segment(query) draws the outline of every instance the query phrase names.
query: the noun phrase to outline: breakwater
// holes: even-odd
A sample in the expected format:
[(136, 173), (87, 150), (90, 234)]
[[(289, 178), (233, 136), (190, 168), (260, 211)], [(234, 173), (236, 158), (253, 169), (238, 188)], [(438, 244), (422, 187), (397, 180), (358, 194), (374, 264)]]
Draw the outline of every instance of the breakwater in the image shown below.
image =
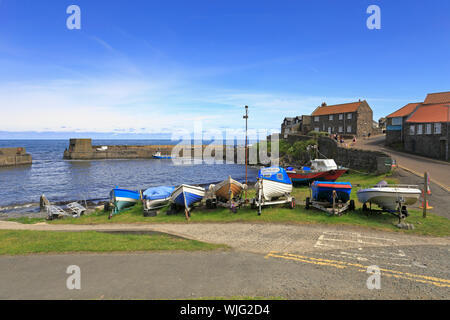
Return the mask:
[(25, 165), (32, 164), (32, 156), (26, 152), (25, 148), (21, 147), (16, 147), (18, 148), (0, 148), (0, 167), (16, 166), (21, 165)]

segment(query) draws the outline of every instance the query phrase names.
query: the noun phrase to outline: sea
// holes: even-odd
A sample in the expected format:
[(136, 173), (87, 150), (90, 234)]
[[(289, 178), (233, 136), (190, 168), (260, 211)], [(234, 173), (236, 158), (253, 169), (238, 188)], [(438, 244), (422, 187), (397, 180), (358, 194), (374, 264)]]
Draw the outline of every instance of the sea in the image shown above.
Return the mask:
[[(106, 201), (109, 197), (109, 193), (115, 186), (132, 190), (141, 190), (156, 186), (176, 186), (182, 184), (200, 185), (204, 186), (224, 180), (229, 176), (241, 182), (245, 181), (245, 165), (218, 163), (214, 164), (198, 163), (191, 161), (183, 161), (181, 165), (169, 160), (143, 159), (135, 160), (63, 160), (64, 150), (69, 147), (69, 140), (0, 140), (0, 148), (7, 147), (24, 147), (33, 157), (33, 165), (13, 167), (0, 168), (0, 216), (13, 212), (27, 214), (39, 212), (39, 197), (44, 194), (52, 203), (61, 203), (82, 200), (96, 202)], [(170, 145), (178, 143), (170, 140), (93, 140), (93, 145)], [(256, 182), (257, 168), (248, 167), (248, 182)]]

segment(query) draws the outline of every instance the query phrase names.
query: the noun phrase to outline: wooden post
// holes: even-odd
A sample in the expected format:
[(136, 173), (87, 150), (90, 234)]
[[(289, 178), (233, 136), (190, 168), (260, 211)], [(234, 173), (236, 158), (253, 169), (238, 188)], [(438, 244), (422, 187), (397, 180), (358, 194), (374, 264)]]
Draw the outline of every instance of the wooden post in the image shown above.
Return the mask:
[[(247, 169), (248, 161), (248, 140), (247, 136), (248, 126), (248, 117), (249, 119), (248, 112), (248, 106), (245, 106), (245, 112), (246, 112), (243, 118), (244, 118), (246, 123), (245, 136), (245, 184), (248, 184), (248, 173)], [(245, 195), (245, 202), (247, 199), (247, 190), (244, 191)]]
[(424, 182), (423, 199), (423, 218), (426, 218), (427, 216), (427, 195), (429, 186), (428, 185), (428, 172), (425, 172), (424, 177)]

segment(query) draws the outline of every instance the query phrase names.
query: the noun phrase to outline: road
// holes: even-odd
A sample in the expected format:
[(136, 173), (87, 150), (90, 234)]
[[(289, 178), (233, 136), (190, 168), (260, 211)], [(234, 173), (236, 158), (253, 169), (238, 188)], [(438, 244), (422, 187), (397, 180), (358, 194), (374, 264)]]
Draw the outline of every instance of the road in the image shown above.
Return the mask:
[(390, 148), (384, 147), (385, 135), (376, 136), (366, 140), (362, 139), (357, 141), (354, 147), (356, 148), (368, 150), (381, 151), (391, 155), (397, 162), (399, 166), (406, 169), (411, 172), (421, 176), (423, 176), (424, 172), (429, 172), (432, 180), (434, 182), (448, 191), (450, 191), (450, 163), (407, 153), (396, 151)]
[[(135, 231), (164, 232), (192, 239), (231, 245), (232, 249), (227, 251), (114, 254), (83, 254), (37, 255), (11, 257), (5, 256), (0, 257), (0, 299), (178, 299), (208, 297), (255, 296), (270, 297), (283, 297), (289, 299), (450, 299), (450, 272), (448, 263), (450, 254), (450, 239), (413, 236), (392, 232), (385, 232), (341, 226), (262, 224), (240, 223), (216, 224), (104, 225), (99, 226), (39, 225), (23, 225), (0, 221), (0, 229), (18, 229), (74, 231), (93, 230), (108, 232), (130, 232)], [(81, 290), (67, 290), (66, 285), (66, 270), (69, 265), (78, 265), (81, 270)], [(367, 289), (367, 267), (377, 265), (381, 272), (381, 290), (371, 290)]]

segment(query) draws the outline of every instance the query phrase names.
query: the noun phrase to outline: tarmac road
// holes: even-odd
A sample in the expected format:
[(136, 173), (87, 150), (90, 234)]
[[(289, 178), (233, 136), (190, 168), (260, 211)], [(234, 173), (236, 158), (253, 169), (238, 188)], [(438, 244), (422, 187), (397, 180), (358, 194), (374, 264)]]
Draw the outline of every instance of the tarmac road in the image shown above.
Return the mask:
[[(205, 241), (228, 244), (234, 249), (227, 251), (118, 254), (86, 254), (36, 255), (12, 257), (0, 256), (0, 299), (181, 299), (188, 298), (246, 296), (281, 297), (289, 299), (450, 299), (450, 272), (449, 267), (450, 239), (412, 236), (390, 232), (371, 231), (347, 227), (231, 223), (227, 224), (184, 224), (121, 226), (75, 226), (77, 230), (98, 229), (102, 231), (119, 230), (160, 231)], [(67, 290), (66, 285), (66, 270), (71, 264), (81, 267), (81, 290)], [(367, 267), (377, 265), (381, 271), (381, 290), (369, 290), (366, 283), (369, 276)], [(63, 227), (64, 232), (68, 230), (67, 226), (54, 226), (41, 225), (26, 227), (41, 230)], [(0, 228), (13, 228), (11, 223), (0, 222)]]
[(384, 152), (392, 156), (396, 160), (398, 165), (405, 169), (418, 175), (423, 176), (424, 172), (429, 172), (432, 181), (448, 191), (450, 191), (450, 163), (403, 152), (396, 151), (383, 145), (385, 141), (385, 135), (380, 135), (364, 140), (365, 139), (358, 140), (354, 147), (361, 149), (371, 150)]

